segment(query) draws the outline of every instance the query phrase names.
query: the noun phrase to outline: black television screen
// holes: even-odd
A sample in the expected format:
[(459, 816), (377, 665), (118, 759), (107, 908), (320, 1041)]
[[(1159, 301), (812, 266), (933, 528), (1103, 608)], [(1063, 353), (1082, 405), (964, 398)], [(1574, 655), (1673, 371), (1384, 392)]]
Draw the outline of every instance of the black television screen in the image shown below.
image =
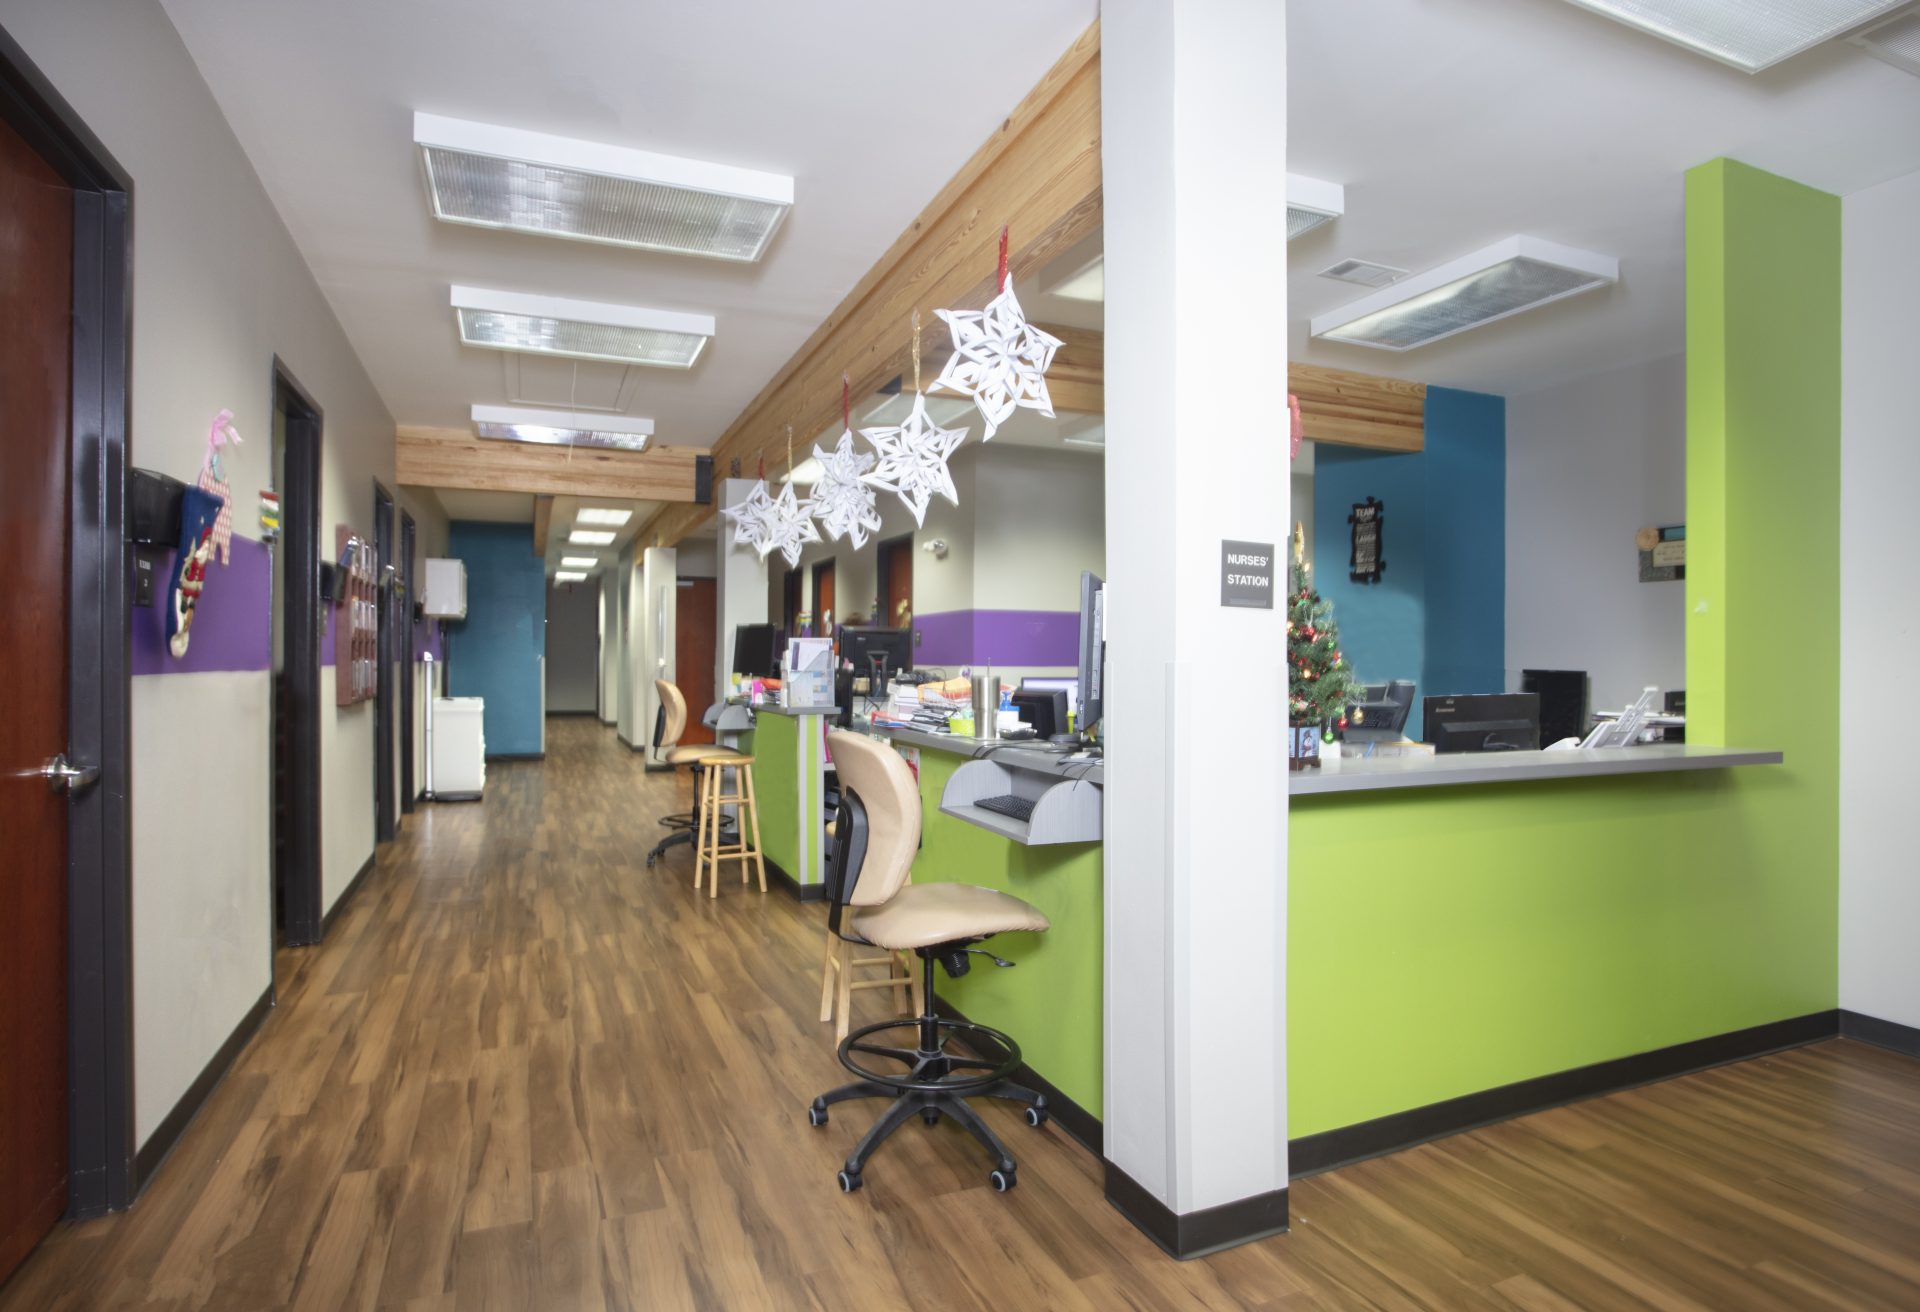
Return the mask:
[(748, 624), (736, 626), (733, 654), (732, 672), (750, 677), (777, 678), (779, 673), (780, 641), (777, 627), (771, 624)]
[(1539, 748), (1539, 695), (1532, 693), (1506, 693), (1498, 694), (1464, 694), (1423, 699), (1423, 738), (1441, 753), (1535, 750)]

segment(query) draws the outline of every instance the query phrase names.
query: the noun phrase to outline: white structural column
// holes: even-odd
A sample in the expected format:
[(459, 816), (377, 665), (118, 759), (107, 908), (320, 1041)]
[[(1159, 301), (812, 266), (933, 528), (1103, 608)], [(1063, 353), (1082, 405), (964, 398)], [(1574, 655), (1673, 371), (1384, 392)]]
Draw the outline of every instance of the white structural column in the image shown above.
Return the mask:
[[(644, 551), (637, 574), (640, 606), (638, 610), (640, 622), (634, 649), (634, 701), (640, 713), (636, 729), (639, 736), (632, 739), (633, 745), (650, 750), (660, 701), (654, 685), (656, 679), (674, 680), (675, 624), (677, 578), (677, 552), (671, 548), (649, 548)], [(699, 715), (705, 708), (690, 708), (690, 714)]]
[(1269, 543), (1284, 560), (1288, 512), (1287, 419), (1280, 386), (1286, 368), (1285, 7), (1283, 0), (1115, 0), (1102, 13), (1102, 110), (1106, 289), (1107, 755), (1105, 871), (1105, 1142), (1108, 1198), (1163, 1246), (1186, 1257), (1286, 1227), (1286, 809), (1284, 569), (1275, 564), (1273, 610), (1222, 606), (1223, 539)]
[[(766, 561), (751, 549), (733, 544), (731, 525), (720, 519), (715, 548), (716, 604), (715, 688), (717, 697), (724, 698), (732, 668), (733, 635), (739, 625), (768, 622), (769, 579)], [(718, 484), (716, 505), (729, 509), (747, 498), (756, 481), (734, 477)]]

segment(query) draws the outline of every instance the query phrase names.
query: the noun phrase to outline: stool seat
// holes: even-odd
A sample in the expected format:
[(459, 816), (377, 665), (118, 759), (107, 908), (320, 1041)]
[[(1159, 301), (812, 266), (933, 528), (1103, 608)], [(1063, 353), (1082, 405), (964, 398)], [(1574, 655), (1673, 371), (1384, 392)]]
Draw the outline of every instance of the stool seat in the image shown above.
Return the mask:
[(719, 762), (729, 765), (752, 762), (752, 757), (731, 748), (715, 745), (689, 745), (673, 747), (666, 752), (664, 760), (673, 765)]
[(890, 950), (911, 950), (982, 938), (1006, 932), (1045, 932), (1051, 927), (1046, 916), (1023, 900), (995, 889), (950, 883), (933, 883), (904, 886), (882, 905), (856, 910), (850, 928), (874, 946)]

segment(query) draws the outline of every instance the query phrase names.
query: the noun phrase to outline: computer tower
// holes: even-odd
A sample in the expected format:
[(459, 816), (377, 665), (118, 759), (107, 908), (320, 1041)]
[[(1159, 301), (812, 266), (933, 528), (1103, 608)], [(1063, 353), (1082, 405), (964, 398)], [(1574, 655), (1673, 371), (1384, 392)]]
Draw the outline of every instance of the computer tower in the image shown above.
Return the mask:
[(1544, 747), (1568, 737), (1584, 738), (1589, 726), (1588, 673), (1582, 670), (1550, 670), (1528, 669), (1522, 671), (1521, 691), (1539, 694), (1540, 742)]

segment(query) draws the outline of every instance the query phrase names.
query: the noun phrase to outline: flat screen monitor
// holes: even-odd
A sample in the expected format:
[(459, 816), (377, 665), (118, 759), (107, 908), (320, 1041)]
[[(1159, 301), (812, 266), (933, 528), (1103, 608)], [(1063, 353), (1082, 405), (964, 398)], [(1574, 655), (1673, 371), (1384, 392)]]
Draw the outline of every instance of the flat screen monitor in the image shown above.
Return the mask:
[(1539, 746), (1539, 695), (1532, 693), (1506, 693), (1498, 694), (1467, 694), (1425, 698), (1423, 703), (1424, 737), (1440, 753), (1537, 750)]
[(1583, 670), (1523, 669), (1521, 673), (1521, 691), (1535, 693), (1540, 696), (1540, 739), (1543, 744), (1552, 744), (1570, 737), (1577, 740), (1583, 738), (1591, 728), (1588, 710), (1588, 673)]
[(779, 640), (779, 629), (771, 624), (748, 624), (736, 626), (731, 671), (744, 676), (766, 678), (777, 678), (779, 674), (779, 656), (783, 645)]
[(1089, 570), (1081, 574), (1078, 626), (1078, 704), (1075, 731), (1082, 736), (1090, 734), (1100, 722), (1103, 714), (1104, 648), (1104, 587), (1102, 579)]
[(857, 626), (843, 626), (840, 631), (840, 654), (842, 659), (851, 664), (855, 678), (867, 677), (876, 672), (876, 659), (881, 678), (913, 670), (911, 631), (906, 629)]
[(1397, 741), (1403, 737), (1415, 696), (1415, 683), (1410, 680), (1395, 680), (1388, 683), (1363, 685), (1361, 696), (1347, 707), (1348, 725), (1344, 732), (1345, 739), (1354, 742)]
[(1022, 722), (1033, 727), (1037, 738), (1048, 739), (1066, 733), (1068, 704), (1066, 691), (1060, 689), (1040, 690), (1025, 685), (1011, 695), (1011, 700)]

